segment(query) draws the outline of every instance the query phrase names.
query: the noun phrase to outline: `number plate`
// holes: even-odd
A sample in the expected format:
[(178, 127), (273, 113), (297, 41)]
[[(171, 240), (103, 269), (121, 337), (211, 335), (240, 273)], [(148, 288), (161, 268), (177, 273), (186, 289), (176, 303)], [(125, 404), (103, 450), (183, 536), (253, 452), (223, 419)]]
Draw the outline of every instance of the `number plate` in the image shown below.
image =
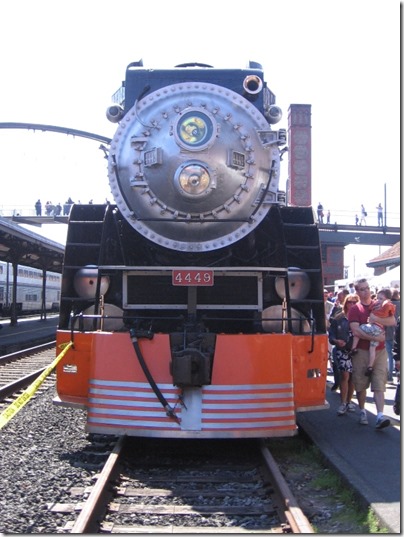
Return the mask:
[(172, 284), (175, 286), (213, 286), (214, 280), (214, 275), (213, 270), (183, 270), (172, 270)]

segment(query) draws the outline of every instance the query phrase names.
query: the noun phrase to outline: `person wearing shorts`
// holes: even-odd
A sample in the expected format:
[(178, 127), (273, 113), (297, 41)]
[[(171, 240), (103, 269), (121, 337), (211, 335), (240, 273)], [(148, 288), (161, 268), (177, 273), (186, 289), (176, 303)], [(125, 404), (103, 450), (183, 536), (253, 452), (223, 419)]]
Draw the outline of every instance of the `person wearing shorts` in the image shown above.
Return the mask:
[[(376, 429), (382, 429), (390, 425), (390, 420), (383, 415), (384, 405), (384, 394), (386, 389), (387, 377), (387, 352), (384, 345), (385, 335), (384, 333), (378, 336), (369, 336), (360, 330), (360, 325), (369, 322), (377, 322), (384, 326), (396, 326), (396, 320), (394, 316), (389, 316), (384, 318), (376, 317), (371, 311), (372, 301), (369, 284), (366, 279), (363, 278), (355, 282), (355, 289), (360, 299), (358, 303), (353, 305), (348, 312), (348, 318), (353, 335), (360, 338), (357, 346), (358, 352), (352, 358), (352, 367), (353, 365), (352, 378), (356, 390), (360, 413), (360, 418), (359, 423), (363, 425), (368, 425), (367, 413), (365, 409), (366, 393), (370, 385), (377, 411), (376, 425)], [(366, 376), (369, 360), (369, 348), (371, 340), (377, 340), (379, 344), (376, 348), (376, 356), (371, 377)]]
[[(386, 288), (379, 291), (375, 300), (370, 307), (370, 312), (374, 313), (377, 317), (387, 317), (393, 315), (395, 315), (396, 307), (391, 301), (392, 294), (390, 289)], [(359, 326), (360, 330), (369, 336), (373, 338), (378, 336), (385, 331), (385, 328), (381, 325), (377, 323), (366, 323)], [(370, 342), (369, 355), (369, 361), (367, 370), (365, 374), (370, 377), (373, 372), (373, 365), (376, 358), (376, 349), (380, 343), (376, 340), (372, 339)], [(352, 348), (350, 353), (352, 357), (357, 351), (357, 346), (359, 341), (359, 337), (354, 336)]]
[(348, 294), (345, 298), (343, 302), (341, 311), (331, 318), (330, 326), (328, 331), (330, 344), (333, 345), (333, 362), (335, 362), (339, 371), (339, 378), (341, 403), (337, 411), (337, 416), (344, 416), (348, 411), (355, 412), (355, 406), (351, 401), (354, 390), (354, 385), (352, 381), (352, 360), (349, 352), (353, 339), (347, 315), (348, 310), (359, 301), (359, 297), (355, 294)]

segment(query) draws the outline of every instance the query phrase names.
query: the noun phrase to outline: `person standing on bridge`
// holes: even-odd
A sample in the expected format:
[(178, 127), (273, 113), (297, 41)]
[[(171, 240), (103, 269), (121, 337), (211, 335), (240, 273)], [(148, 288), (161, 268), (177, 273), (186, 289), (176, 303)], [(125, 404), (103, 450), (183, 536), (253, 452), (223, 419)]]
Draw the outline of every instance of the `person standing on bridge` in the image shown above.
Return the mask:
[(319, 223), (323, 223), (324, 211), (323, 205), (322, 205), (320, 201), (317, 207), (317, 211), (318, 221)]
[(42, 216), (42, 205), (40, 200), (39, 198), (35, 204), (36, 216)]
[(53, 215), (54, 206), (53, 205), (51, 201), (47, 201), (45, 205), (45, 210), (46, 216), (50, 216)]
[(378, 227), (383, 226), (383, 208), (381, 204), (380, 202), (376, 208), (377, 209)]
[(360, 225), (362, 225), (362, 221), (366, 226), (366, 221), (367, 213), (363, 204), (361, 206), (361, 214)]
[(64, 203), (63, 208), (63, 213), (65, 216), (69, 215), (70, 210), (72, 205), (75, 203), (73, 201), (70, 196), (67, 201)]
[[(376, 317), (370, 310), (373, 303), (370, 290), (369, 284), (366, 278), (362, 278), (355, 282), (355, 289), (360, 301), (356, 304), (352, 305), (348, 312), (348, 318), (353, 335), (359, 337), (358, 352), (352, 358), (352, 377), (355, 388), (360, 409), (360, 418), (359, 423), (366, 426), (368, 422), (365, 406), (367, 390), (370, 385), (377, 411), (376, 425), (376, 429), (381, 429), (390, 426), (390, 420), (383, 415), (384, 405), (384, 394), (386, 390), (387, 378), (387, 352), (385, 348), (385, 336), (384, 332), (378, 336), (371, 336), (362, 332), (359, 327), (367, 322), (377, 322), (384, 326), (395, 326), (396, 322), (395, 315), (383, 318)], [(365, 375), (368, 366), (369, 358), (369, 348), (371, 340), (380, 341), (376, 349), (376, 356), (371, 377)]]

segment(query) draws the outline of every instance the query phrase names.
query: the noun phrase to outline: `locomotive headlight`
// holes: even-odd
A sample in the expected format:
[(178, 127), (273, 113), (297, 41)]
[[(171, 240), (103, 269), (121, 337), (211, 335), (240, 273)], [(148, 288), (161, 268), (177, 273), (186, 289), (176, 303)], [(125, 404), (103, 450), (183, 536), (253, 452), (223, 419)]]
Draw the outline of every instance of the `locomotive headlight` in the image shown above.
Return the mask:
[(174, 178), (175, 184), (180, 193), (188, 197), (195, 197), (208, 194), (216, 186), (216, 182), (209, 170), (207, 166), (200, 162), (194, 161), (185, 163), (178, 168)]
[(213, 117), (205, 111), (201, 111), (197, 109), (193, 109), (182, 114), (177, 120), (174, 129), (175, 138), (178, 144), (185, 149), (197, 151), (204, 149), (213, 143), (215, 136), (216, 128), (216, 123)]

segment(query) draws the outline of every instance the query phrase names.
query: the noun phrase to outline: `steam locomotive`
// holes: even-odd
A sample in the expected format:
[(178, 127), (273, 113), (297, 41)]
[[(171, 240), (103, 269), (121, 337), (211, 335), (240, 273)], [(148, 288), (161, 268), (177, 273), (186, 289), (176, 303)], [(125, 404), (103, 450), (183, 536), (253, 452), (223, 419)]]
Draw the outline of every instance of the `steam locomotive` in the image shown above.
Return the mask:
[(287, 206), (284, 192), (279, 190), (280, 160), (286, 141), (286, 130), (273, 128), (283, 115), (264, 79), (262, 66), (252, 61), (246, 69), (217, 69), (202, 63), (183, 64), (167, 70), (145, 69), (141, 60), (127, 66), (126, 77), (106, 113), (109, 120), (118, 124), (108, 151), (108, 177), (115, 204), (73, 206), (70, 213), (63, 272), (57, 345), (59, 353), (67, 342), (73, 343), (57, 366), (57, 404), (87, 409), (86, 431), (93, 433), (174, 438), (230, 438), (291, 436), (297, 433), (296, 412), (326, 408), (327, 339), (323, 298), (322, 267), (319, 235), (312, 208)]

